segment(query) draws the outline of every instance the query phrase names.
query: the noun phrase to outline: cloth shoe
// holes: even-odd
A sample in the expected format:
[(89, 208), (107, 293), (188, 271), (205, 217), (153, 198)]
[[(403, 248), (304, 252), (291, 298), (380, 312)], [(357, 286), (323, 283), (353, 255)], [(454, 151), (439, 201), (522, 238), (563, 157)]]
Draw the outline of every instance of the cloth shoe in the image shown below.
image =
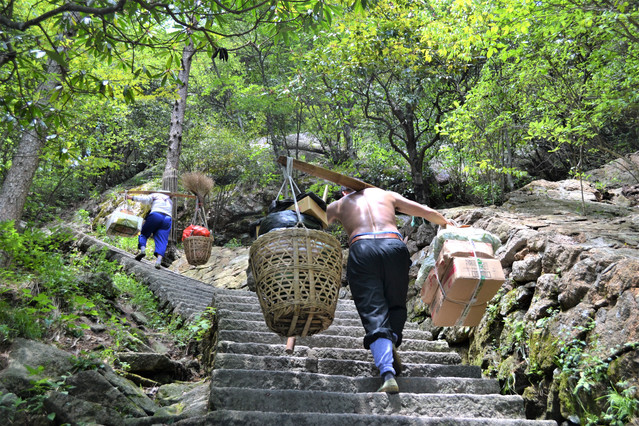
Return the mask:
[(385, 380), (383, 384), (377, 391), (378, 392), (384, 392), (390, 394), (395, 394), (399, 393), (399, 388), (395, 378), (390, 378), (392, 379)]
[(139, 252), (135, 257), (135, 260), (140, 261), (144, 258), (146, 254), (144, 245), (142, 246)]
[(401, 359), (396, 348), (393, 346), (392, 352), (393, 356), (393, 368), (396, 372), (396, 376), (398, 376), (402, 373), (403, 369), (403, 365), (401, 361)]

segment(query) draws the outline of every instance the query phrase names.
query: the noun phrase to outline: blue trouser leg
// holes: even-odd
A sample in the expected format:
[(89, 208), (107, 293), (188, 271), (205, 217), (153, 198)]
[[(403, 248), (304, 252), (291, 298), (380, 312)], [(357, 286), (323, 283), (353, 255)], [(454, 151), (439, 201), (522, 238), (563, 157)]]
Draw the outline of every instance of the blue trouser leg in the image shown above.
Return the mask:
[(164, 216), (164, 220), (158, 229), (154, 233), (155, 246), (155, 250), (154, 254), (157, 256), (164, 256), (167, 248), (168, 242), (172, 221), (170, 216)]
[(155, 242), (155, 249), (154, 254), (164, 256), (167, 247), (169, 234), (170, 232), (172, 222), (171, 217), (160, 213), (155, 212), (148, 215), (142, 227), (139, 237), (139, 246), (146, 246), (148, 239), (152, 234)]
[(393, 347), (393, 343), (391, 340), (384, 338), (379, 338), (370, 344), (370, 349), (373, 356), (376, 367), (379, 369), (380, 375), (382, 375), (387, 372), (391, 372), (395, 376), (396, 372), (393, 367), (393, 355), (392, 351)]

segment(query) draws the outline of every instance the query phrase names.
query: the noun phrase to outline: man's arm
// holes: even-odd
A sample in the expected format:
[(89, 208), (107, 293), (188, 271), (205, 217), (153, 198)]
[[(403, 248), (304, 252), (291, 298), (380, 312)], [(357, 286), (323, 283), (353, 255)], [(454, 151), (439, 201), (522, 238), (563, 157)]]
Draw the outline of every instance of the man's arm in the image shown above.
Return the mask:
[(127, 195), (126, 198), (144, 204), (148, 205), (152, 204), (153, 199), (150, 195), (146, 196), (144, 195)]
[(335, 201), (331, 203), (327, 206), (326, 214), (327, 212), (327, 222), (330, 224), (334, 222), (338, 221), (337, 215), (338, 209), (338, 201)]
[(395, 208), (400, 212), (408, 215), (422, 217), (429, 221), (438, 225), (453, 225), (452, 221), (445, 218), (442, 214), (431, 208), (408, 199), (395, 192), (389, 191), (393, 196), (395, 200)]

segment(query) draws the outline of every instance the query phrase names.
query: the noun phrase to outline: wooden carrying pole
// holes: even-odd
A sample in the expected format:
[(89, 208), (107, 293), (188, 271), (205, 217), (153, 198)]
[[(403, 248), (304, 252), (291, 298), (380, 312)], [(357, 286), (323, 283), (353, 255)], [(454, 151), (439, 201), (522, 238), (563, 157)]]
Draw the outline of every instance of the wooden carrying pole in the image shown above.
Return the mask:
[(157, 191), (141, 190), (129, 190), (127, 191), (122, 191), (119, 193), (140, 194), (141, 194), (163, 193), (172, 197), (176, 197), (191, 198), (195, 199), (196, 197), (195, 195), (173, 192), (164, 192), (156, 190)]
[[(358, 191), (367, 188), (374, 188), (375, 186), (355, 178), (349, 177), (327, 169), (298, 160), (293, 159), (292, 167), (306, 173), (352, 189)], [(287, 156), (280, 156), (278, 159), (278, 163), (284, 166), (287, 165)]]

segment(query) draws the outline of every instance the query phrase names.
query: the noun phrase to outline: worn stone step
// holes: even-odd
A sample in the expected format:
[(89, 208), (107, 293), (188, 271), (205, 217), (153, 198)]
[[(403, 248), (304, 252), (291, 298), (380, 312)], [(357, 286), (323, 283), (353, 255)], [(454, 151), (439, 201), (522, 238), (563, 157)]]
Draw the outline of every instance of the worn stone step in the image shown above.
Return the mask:
[[(221, 303), (216, 301), (215, 306), (221, 309), (233, 309), (237, 311), (248, 312), (257, 312), (262, 313), (259, 303), (239, 303), (235, 304), (231, 303)], [(342, 306), (339, 303), (336, 308), (335, 315), (336, 318), (346, 318), (359, 319), (359, 315), (354, 307)]]
[[(248, 343), (252, 342), (256, 343), (275, 344), (286, 344), (286, 338), (272, 332), (247, 331), (229, 330), (220, 329), (218, 335), (219, 340)], [(363, 347), (363, 339), (361, 338), (317, 334), (312, 336), (296, 339), (296, 344), (311, 347), (339, 347), (347, 349), (358, 349)], [(423, 340), (405, 339), (399, 348), (405, 351), (420, 351), (429, 352), (448, 351), (449, 349), (447, 342), (442, 340)]]
[[(258, 298), (256, 293), (247, 291), (237, 291), (239, 290), (231, 291), (216, 291), (216, 303), (238, 303), (259, 304)], [(350, 299), (338, 299), (337, 303), (338, 307), (344, 306), (345, 307), (354, 307), (354, 302)]]
[[(217, 347), (218, 353), (231, 353), (262, 356), (289, 356), (323, 358), (368, 361), (372, 362), (372, 356), (370, 351), (362, 348), (356, 349), (351, 349), (323, 347), (310, 348), (306, 346), (296, 345), (292, 354), (285, 354), (285, 345), (277, 344), (267, 344), (243, 343), (224, 341), (219, 341)], [(452, 365), (461, 363), (461, 356), (455, 351), (443, 352), (405, 351), (400, 348), (398, 352), (403, 363), (426, 364), (443, 364)]]
[(214, 291), (198, 291), (194, 289), (185, 288), (178, 285), (161, 284), (155, 283), (156, 285), (151, 289), (156, 297), (157, 297), (161, 300), (182, 299), (191, 300), (208, 305), (211, 305), (214, 297)]
[[(381, 384), (381, 379), (377, 377), (358, 377), (339, 375), (331, 375), (293, 371), (275, 371), (248, 369), (215, 369), (211, 375), (211, 387), (236, 387), (258, 389), (279, 389), (355, 393), (375, 392)], [(397, 380), (402, 393), (458, 393), (491, 394), (499, 393), (500, 389), (498, 381), (486, 379), (450, 377), (410, 377), (398, 376)]]
[[(192, 424), (198, 426), (202, 424), (216, 424), (228, 426), (260, 426), (267, 425), (290, 426), (332, 426), (336, 425), (359, 426), (494, 426), (558, 426), (555, 421), (542, 421), (518, 419), (475, 418), (461, 417), (419, 417), (400, 415), (372, 415), (348, 413), (336, 414), (302, 413), (272, 412), (218, 410), (209, 413), (205, 419)], [(180, 426), (189, 426), (189, 424), (180, 422)]]
[(213, 292), (201, 291), (198, 292), (172, 285), (173, 286), (159, 286), (152, 290), (154, 294), (158, 299), (160, 303), (160, 308), (170, 310), (170, 308), (176, 309), (179, 304), (191, 305), (194, 308), (201, 312), (211, 305), (213, 298)]
[[(373, 377), (378, 376), (379, 372), (372, 361), (364, 361), (337, 359), (288, 356), (263, 356), (227, 353), (217, 353), (213, 368), (220, 369), (247, 369), (285, 371), (300, 371), (313, 373)], [(404, 363), (402, 376), (409, 377), (456, 377), (481, 378), (481, 371), (480, 367), (458, 364), (451, 365), (439, 364), (420, 364)]]
[[(261, 311), (253, 312), (248, 312), (231, 309), (219, 308), (217, 310), (218, 318), (223, 319), (257, 321), (265, 322), (263, 313)], [(358, 316), (357, 318), (334, 318), (332, 325), (349, 326), (357, 326), (362, 327), (361, 322)], [(408, 323), (407, 321), (405, 328), (409, 329), (417, 329), (417, 325), (414, 323)]]
[[(265, 322), (263, 313), (261, 311), (249, 312), (241, 311), (233, 309), (222, 308), (218, 308), (217, 313), (219, 318), (222, 319), (241, 320)], [(362, 323), (358, 316), (351, 318), (346, 318), (336, 317), (333, 321), (331, 326), (347, 326), (362, 327)], [(413, 322), (406, 322), (404, 330), (420, 330), (419, 325)], [(433, 339), (431, 332), (424, 331), (430, 334), (429, 340)]]
[[(264, 319), (260, 321), (237, 320), (220, 317), (219, 323), (219, 327), (226, 330), (253, 331), (268, 332), (270, 331)], [(365, 332), (361, 325), (353, 326), (343, 326), (332, 324), (319, 334), (326, 335), (331, 335), (364, 338)], [(413, 339), (432, 340), (432, 333), (413, 329), (405, 329), (403, 335), (404, 339)]]
[(231, 387), (223, 388), (211, 388), (209, 403), (210, 410), (239, 410), (271, 412), (350, 413), (385, 415), (391, 414), (412, 416), (490, 418), (525, 418), (522, 398), (517, 395), (505, 395), (491, 394), (485, 395), (463, 394), (425, 394), (403, 393), (392, 395), (381, 393), (354, 393), (268, 389), (268, 390)]

